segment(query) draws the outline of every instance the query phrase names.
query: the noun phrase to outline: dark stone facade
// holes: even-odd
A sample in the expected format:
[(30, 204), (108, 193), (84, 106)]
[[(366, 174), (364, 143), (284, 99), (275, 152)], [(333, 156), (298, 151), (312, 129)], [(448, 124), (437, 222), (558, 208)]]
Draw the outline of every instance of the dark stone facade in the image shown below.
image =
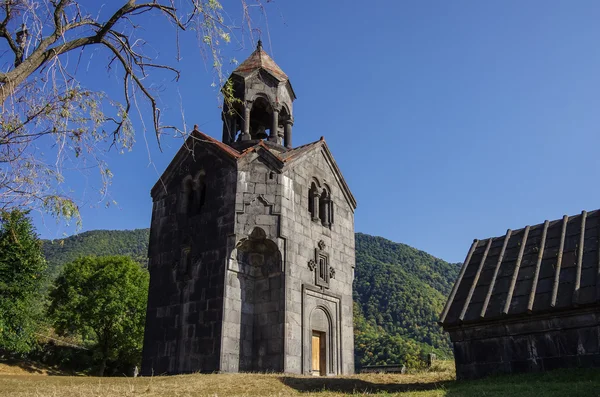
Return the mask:
[(573, 313), (557, 316), (526, 319), (505, 324), (475, 326), (449, 330), (454, 349), (458, 379), (480, 378), (489, 375), (504, 373), (536, 372), (560, 368), (579, 367), (600, 367), (600, 351), (598, 347), (600, 335), (600, 310), (584, 310), (579, 313)]
[(564, 367), (581, 367), (600, 366), (600, 353), (598, 346), (600, 335), (600, 211), (584, 212), (580, 214), (513, 231), (508, 229), (506, 236), (474, 241), (440, 319), (440, 323), (449, 334), (453, 343), (458, 378), (479, 378), (490, 374), (541, 371)]
[[(182, 149), (178, 163), (173, 166), (180, 171), (164, 186), (158, 183), (153, 190), (153, 209), (150, 238), (149, 255), (150, 284), (142, 369), (157, 373), (176, 373), (191, 372), (200, 368), (207, 371), (219, 369), (221, 328), (223, 315), (224, 268), (222, 259), (226, 254), (228, 236), (232, 233), (234, 225), (235, 186), (236, 176), (235, 164), (209, 150), (195, 150), (192, 146), (192, 152)], [(190, 214), (183, 206), (185, 199), (181, 181), (188, 175), (195, 175), (200, 172), (205, 172), (204, 184), (208, 192), (198, 213)], [(195, 160), (191, 159), (194, 152)]]
[[(291, 148), (292, 105), (295, 95), (286, 76), (260, 46), (233, 74), (236, 94), (241, 101), (235, 102), (236, 108), (223, 114), (223, 142), (218, 141), (195, 128), (151, 192), (154, 201), (149, 252), (150, 287), (141, 373), (146, 375), (203, 372), (265, 371), (329, 375), (352, 373), (354, 368), (352, 312), (352, 285), (354, 277), (354, 213), (356, 202), (323, 139), (297, 148)], [(316, 342), (318, 354), (315, 362)]]

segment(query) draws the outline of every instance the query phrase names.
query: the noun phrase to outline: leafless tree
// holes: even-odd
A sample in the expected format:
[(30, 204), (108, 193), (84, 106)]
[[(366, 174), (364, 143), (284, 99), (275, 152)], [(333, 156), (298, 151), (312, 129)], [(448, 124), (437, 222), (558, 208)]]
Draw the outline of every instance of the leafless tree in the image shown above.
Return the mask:
[[(171, 65), (148, 55), (145, 42), (137, 33), (144, 13), (161, 14), (177, 32), (194, 30), (206, 57), (217, 75), (220, 84), (224, 83), (220, 48), (240, 31), (251, 32), (250, 7), (264, 8), (257, 0), (250, 4), (240, 0), (241, 26), (233, 26), (218, 0), (159, 0), (140, 2), (133, 0), (124, 1), (106, 18), (100, 18), (102, 4), (84, 7), (80, 0), (0, 0), (0, 72), (0, 211), (15, 208), (40, 208), (59, 218), (80, 220), (78, 204), (71, 193), (62, 188), (65, 181), (65, 162), (80, 168), (98, 168), (101, 180), (100, 197), (105, 197), (112, 175), (102, 154), (107, 149), (126, 150), (133, 146), (134, 136), (130, 113), (141, 99), (149, 102), (150, 116), (159, 146), (161, 133), (176, 126), (163, 125), (156, 95), (145, 80), (150, 70), (171, 71), (176, 80), (181, 72)], [(105, 66), (122, 79), (123, 97), (118, 102), (101, 91), (85, 88), (76, 76), (76, 66), (98, 46), (110, 54)]]

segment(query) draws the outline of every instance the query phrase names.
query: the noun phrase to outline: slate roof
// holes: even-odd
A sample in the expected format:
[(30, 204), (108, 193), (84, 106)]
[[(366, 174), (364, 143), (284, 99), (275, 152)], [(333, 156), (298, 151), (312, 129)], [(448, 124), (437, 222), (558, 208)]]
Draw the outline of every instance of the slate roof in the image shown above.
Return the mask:
[(320, 144), (320, 142), (324, 142), (323, 136), (321, 139), (317, 141), (306, 144), (289, 150), (285, 152), (280, 154), (279, 156), (283, 162), (289, 162), (297, 158), (299, 158), (305, 153), (310, 151), (314, 147)]
[(215, 145), (225, 153), (231, 157), (238, 159), (237, 158), (241, 157), (241, 153), (235, 149), (228, 145), (202, 132), (197, 129), (197, 126), (194, 126), (194, 130), (192, 131), (190, 139), (199, 139), (205, 142), (210, 143)]
[(551, 221), (513, 231), (508, 230), (506, 235), (482, 240), (474, 240), (439, 321), (445, 328), (465, 324), (475, 324), (539, 314), (559, 312), (585, 306), (598, 305), (600, 301), (600, 253), (598, 240), (600, 224), (600, 209), (569, 217), (565, 215), (562, 219)]
[(235, 69), (233, 73), (239, 74), (243, 76), (247, 76), (256, 70), (261, 68), (268, 71), (276, 78), (281, 81), (289, 80), (288, 77), (273, 60), (262, 48), (260, 40), (257, 48), (250, 56)]

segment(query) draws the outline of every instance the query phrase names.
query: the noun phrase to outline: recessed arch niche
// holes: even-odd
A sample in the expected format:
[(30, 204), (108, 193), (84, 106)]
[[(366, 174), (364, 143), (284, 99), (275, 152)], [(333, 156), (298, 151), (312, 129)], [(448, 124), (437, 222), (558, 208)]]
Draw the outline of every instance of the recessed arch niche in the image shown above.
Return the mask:
[(241, 310), (239, 370), (251, 372), (258, 371), (283, 371), (283, 366), (281, 352), (283, 348), (283, 329), (284, 297), (282, 263), (282, 255), (276, 243), (267, 238), (265, 231), (259, 227), (255, 227), (247, 238), (243, 238), (236, 246), (232, 256), (237, 262), (239, 284), (240, 288)]

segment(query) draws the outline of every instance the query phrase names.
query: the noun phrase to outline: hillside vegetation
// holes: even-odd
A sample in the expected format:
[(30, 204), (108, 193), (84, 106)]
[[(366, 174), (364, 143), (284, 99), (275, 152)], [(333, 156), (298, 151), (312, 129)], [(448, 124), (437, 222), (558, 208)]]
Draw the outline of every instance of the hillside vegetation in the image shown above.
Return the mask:
[(149, 236), (149, 229), (136, 229), (134, 230), (99, 230), (89, 231), (62, 239), (50, 240), (43, 240), (43, 244), (42, 248), (47, 261), (50, 275), (53, 278), (57, 275), (64, 264), (71, 262), (82, 256), (93, 255), (99, 256), (116, 255), (125, 255), (130, 257), (144, 266), (147, 264), (147, 255)]
[(447, 357), (451, 356), (451, 347), (449, 339), (436, 322), (460, 268), (458, 264), (451, 264), (404, 244), (395, 243), (383, 238), (356, 233), (356, 265), (354, 287), (354, 300), (358, 304), (359, 316), (364, 316), (364, 322), (359, 318), (355, 320), (355, 331), (357, 335), (357, 355), (361, 364), (393, 363), (395, 354), (391, 352), (387, 354), (380, 352), (391, 346), (404, 346), (405, 351), (419, 349), (426, 352), (432, 351)]
[[(449, 339), (441, 330), (436, 321), (459, 270), (459, 265), (448, 263), (404, 244), (395, 243), (384, 238), (356, 233), (356, 262), (354, 290), (356, 363), (358, 367), (369, 365), (404, 363), (412, 367), (422, 366), (424, 354), (433, 351), (444, 357), (451, 357), (451, 349)], [(100, 230), (87, 232), (60, 240), (44, 241), (43, 249), (48, 261), (51, 275), (56, 276), (63, 265), (85, 255), (127, 255), (145, 266), (150, 229), (138, 229), (129, 231)]]

